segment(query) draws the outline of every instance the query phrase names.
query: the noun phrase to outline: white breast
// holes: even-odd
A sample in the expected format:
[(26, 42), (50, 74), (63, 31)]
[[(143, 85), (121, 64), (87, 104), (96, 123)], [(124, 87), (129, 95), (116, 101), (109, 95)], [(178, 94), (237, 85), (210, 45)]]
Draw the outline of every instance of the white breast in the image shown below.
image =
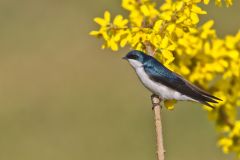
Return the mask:
[(148, 76), (144, 70), (143, 65), (139, 62), (135, 60), (130, 59), (128, 60), (131, 65), (135, 70), (139, 78), (145, 87), (155, 94), (160, 96), (161, 98), (165, 100), (169, 99), (184, 100), (194, 100), (187, 96), (182, 94), (179, 92), (168, 87), (163, 85), (163, 84), (152, 81)]

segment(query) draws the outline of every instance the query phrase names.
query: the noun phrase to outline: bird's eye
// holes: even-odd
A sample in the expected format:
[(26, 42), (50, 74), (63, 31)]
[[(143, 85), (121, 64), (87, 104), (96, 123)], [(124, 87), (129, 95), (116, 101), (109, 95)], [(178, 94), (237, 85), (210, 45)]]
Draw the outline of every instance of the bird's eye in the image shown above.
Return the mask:
[(129, 58), (127, 59), (137, 59), (139, 57), (136, 55), (131, 54), (131, 55), (126, 56)]

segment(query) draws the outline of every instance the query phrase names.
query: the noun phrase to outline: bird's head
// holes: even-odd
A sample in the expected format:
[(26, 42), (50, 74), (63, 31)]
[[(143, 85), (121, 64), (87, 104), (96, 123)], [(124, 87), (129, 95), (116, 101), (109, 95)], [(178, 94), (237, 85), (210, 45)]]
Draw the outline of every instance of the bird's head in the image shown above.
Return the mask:
[(125, 57), (122, 58), (128, 60), (129, 62), (134, 68), (142, 66), (142, 65), (146, 59), (147, 56), (144, 52), (136, 50), (132, 50), (134, 51), (130, 51)]

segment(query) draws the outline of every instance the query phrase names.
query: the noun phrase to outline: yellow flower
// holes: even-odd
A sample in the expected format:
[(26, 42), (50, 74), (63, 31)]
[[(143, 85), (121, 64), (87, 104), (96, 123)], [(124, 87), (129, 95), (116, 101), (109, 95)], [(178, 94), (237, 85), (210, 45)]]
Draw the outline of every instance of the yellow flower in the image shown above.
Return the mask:
[[(210, 20), (202, 25), (199, 24), (201, 16), (208, 13), (202, 9), (200, 3), (209, 4), (210, 0), (165, 0), (160, 7), (156, 7), (156, 4), (150, 0), (122, 0), (122, 7), (129, 12), (129, 19), (124, 19), (122, 15), (118, 15), (111, 20), (111, 15), (107, 10), (104, 14), (103, 18), (95, 18), (94, 20), (99, 26), (99, 30), (90, 32), (90, 34), (104, 40), (103, 48), (109, 48), (116, 52), (121, 47), (129, 46), (133, 49), (140, 50), (146, 52), (146, 44), (150, 45), (154, 51), (154, 57), (163, 63), (166, 67), (179, 73), (192, 82), (197, 84), (202, 88), (207, 90), (217, 97), (221, 98), (223, 101), (214, 105), (215, 109), (204, 108), (209, 112), (209, 119), (215, 122), (216, 126), (220, 134), (220, 138), (218, 144), (225, 153), (234, 152), (240, 157), (240, 123), (237, 117), (237, 108), (240, 104), (240, 31), (235, 35), (228, 35), (224, 38), (219, 38), (215, 30), (213, 29), (214, 21)], [(168, 109), (173, 109), (174, 101), (165, 101), (164, 104)], [(227, 6), (231, 6), (233, 2), (232, 0), (224, 0)], [(224, 2), (221, 0), (215, 0), (215, 3), (220, 6)]]
[(204, 4), (209, 4), (210, 0), (204, 0)]
[(126, 27), (126, 26), (128, 22), (128, 20), (127, 19), (123, 19), (123, 16), (122, 15), (118, 15), (114, 18), (113, 25), (119, 28), (123, 28)]
[(176, 100), (165, 100), (164, 103), (164, 105), (167, 109), (172, 110), (174, 109), (174, 105), (176, 102)]
[(224, 153), (229, 153), (230, 148), (233, 144), (233, 143), (232, 139), (228, 138), (223, 138), (219, 140), (218, 145), (222, 147)]
[(101, 26), (105, 26), (109, 25), (111, 16), (109, 12), (110, 11), (105, 11), (104, 16), (104, 18), (100, 18), (98, 17), (93, 20)]

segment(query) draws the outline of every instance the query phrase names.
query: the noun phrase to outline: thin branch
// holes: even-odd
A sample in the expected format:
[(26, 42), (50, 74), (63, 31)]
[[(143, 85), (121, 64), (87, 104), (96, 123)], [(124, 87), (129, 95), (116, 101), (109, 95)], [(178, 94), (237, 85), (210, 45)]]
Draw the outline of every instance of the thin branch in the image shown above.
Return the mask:
[(159, 96), (155, 95), (152, 95), (151, 98), (154, 112), (155, 120), (156, 137), (157, 146), (157, 150), (156, 152), (157, 156), (157, 160), (164, 160), (164, 155), (163, 138), (162, 128), (161, 117), (161, 111), (160, 100)]

